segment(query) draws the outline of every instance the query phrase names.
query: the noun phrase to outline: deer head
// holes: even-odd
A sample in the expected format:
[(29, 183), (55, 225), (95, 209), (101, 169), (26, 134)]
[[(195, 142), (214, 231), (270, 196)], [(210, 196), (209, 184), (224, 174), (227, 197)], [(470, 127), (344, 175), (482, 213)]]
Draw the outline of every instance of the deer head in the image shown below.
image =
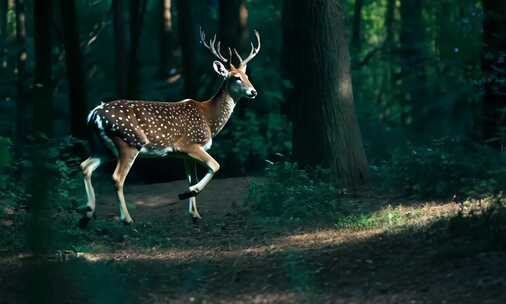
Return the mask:
[[(246, 71), (248, 62), (252, 60), (259, 52), (261, 45), (259, 33), (255, 30), (255, 35), (257, 40), (257, 44), (256, 48), (252, 42), (251, 45), (251, 49), (250, 53), (246, 59), (243, 60), (235, 48), (233, 51), (239, 61), (239, 65), (236, 67), (232, 62), (232, 49), (228, 47), (229, 56), (227, 60), (221, 53), (221, 42), (216, 42), (216, 35), (207, 43), (205, 39), (205, 33), (200, 29), (201, 42), (218, 60), (213, 61), (213, 67), (216, 73), (225, 78), (225, 88), (233, 97), (238, 99), (244, 97), (249, 99), (253, 99), (257, 96), (257, 92), (250, 81)], [(228, 62), (228, 68), (224, 65)]]

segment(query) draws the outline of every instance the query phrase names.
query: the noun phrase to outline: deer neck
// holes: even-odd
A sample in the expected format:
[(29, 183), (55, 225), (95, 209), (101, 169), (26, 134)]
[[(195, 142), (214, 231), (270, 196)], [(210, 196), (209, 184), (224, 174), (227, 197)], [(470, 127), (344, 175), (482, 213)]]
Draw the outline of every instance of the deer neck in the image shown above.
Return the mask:
[(209, 124), (211, 131), (213, 137), (218, 134), (228, 121), (232, 114), (236, 104), (234, 97), (229, 93), (226, 80), (221, 86), (217, 94), (210, 100), (209, 105), (209, 110), (208, 114)]

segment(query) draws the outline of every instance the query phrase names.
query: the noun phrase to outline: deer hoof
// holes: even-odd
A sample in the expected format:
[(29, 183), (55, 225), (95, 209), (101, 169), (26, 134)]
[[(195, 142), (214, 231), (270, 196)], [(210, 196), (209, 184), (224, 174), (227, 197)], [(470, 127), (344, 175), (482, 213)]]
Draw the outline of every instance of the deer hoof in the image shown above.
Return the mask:
[(79, 220), (78, 224), (79, 228), (83, 229), (86, 228), (91, 219), (90, 217), (84, 216)]
[(182, 200), (190, 198), (195, 196), (198, 195), (198, 192), (194, 191), (188, 191), (178, 195), (179, 199)]
[(76, 208), (76, 211), (80, 214), (84, 214), (84, 215), (89, 212), (92, 212), (93, 211), (91, 207), (86, 205), (84, 206), (83, 206)]
[(130, 226), (129, 225), (133, 224), (134, 221), (132, 219), (128, 220), (124, 219), (120, 221), (126, 226)]

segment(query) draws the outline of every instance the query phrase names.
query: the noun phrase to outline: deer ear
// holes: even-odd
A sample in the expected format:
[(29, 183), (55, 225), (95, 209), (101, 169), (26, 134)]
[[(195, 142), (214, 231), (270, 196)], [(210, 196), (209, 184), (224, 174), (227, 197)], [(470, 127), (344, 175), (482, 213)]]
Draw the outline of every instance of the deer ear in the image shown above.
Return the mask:
[(225, 67), (220, 61), (214, 61), (213, 63), (213, 67), (216, 72), (217, 73), (221, 76), (224, 77), (228, 77), (229, 73), (229, 72)]

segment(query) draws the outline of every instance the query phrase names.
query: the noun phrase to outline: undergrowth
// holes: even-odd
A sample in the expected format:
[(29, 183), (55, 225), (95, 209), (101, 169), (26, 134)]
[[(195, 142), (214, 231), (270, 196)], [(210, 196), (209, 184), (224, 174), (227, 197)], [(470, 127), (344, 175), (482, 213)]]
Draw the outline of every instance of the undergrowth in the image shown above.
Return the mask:
[(328, 172), (320, 169), (314, 172), (310, 175), (307, 171), (301, 169), (294, 163), (282, 161), (273, 164), (266, 169), (266, 181), (261, 183), (252, 183), (250, 189), (247, 201), (260, 215), (267, 217), (278, 217), (293, 221), (308, 221), (317, 219), (320, 220), (324, 219), (331, 220), (335, 215), (339, 207), (339, 193), (338, 188), (328, 181)]
[(373, 174), (384, 191), (405, 193), (420, 198), (426, 198), (449, 199), (456, 194), (462, 197), (474, 197), (487, 196), (497, 193), (506, 183), (506, 157), (504, 153), (500, 153), (488, 147), (474, 143), (470, 141), (457, 138), (444, 138), (431, 141), (430, 145), (417, 145), (409, 144), (395, 149), (389, 159), (371, 168)]

